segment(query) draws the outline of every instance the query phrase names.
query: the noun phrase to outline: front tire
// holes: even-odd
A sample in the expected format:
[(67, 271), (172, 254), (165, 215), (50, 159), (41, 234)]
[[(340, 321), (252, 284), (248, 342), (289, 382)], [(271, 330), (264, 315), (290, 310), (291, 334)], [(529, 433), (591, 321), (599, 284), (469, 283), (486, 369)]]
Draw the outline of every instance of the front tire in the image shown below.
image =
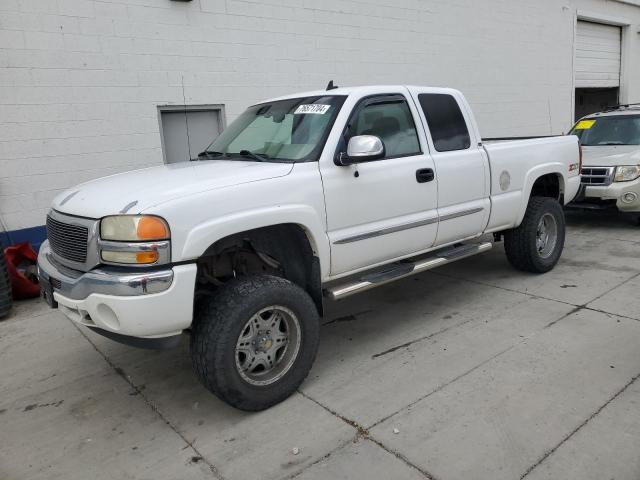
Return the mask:
[(557, 200), (546, 197), (532, 197), (529, 201), (525, 215), (520, 226), (505, 232), (504, 237), (504, 245), (506, 254), (509, 261), (514, 267), (520, 270), (536, 273), (544, 273), (553, 269), (562, 254), (565, 238), (565, 219), (563, 210)]
[(218, 288), (213, 295), (203, 296), (197, 301), (191, 338), (191, 356), (194, 369), (204, 385), (225, 402), (241, 410), (254, 411), (263, 410), (284, 400), (294, 392), (307, 376), (315, 358), (319, 337), (319, 317), (316, 307), (309, 295), (302, 289), (288, 280), (272, 276), (263, 275), (233, 280)]

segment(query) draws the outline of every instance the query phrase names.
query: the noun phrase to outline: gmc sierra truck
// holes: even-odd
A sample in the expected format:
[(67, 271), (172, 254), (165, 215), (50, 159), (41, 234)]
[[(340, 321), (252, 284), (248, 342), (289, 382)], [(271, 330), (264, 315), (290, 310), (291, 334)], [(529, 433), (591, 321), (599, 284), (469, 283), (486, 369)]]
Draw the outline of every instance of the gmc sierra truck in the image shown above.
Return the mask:
[(453, 89), (406, 86), (367, 86), (352, 88), (336, 88), (287, 96), (252, 105), (192, 161), (123, 173), (82, 184), (56, 197), (47, 218), (48, 239), (39, 252), (39, 269), (44, 299), (73, 321), (113, 339), (138, 346), (158, 347), (175, 345), (188, 331), (193, 366), (204, 385), (227, 403), (244, 410), (262, 410), (287, 398), (306, 378), (316, 355), (324, 299), (338, 299), (492, 249), (493, 242), (503, 239), (507, 258), (516, 269), (543, 274), (553, 268), (563, 251), (565, 227), (562, 205), (572, 200), (580, 185), (580, 151), (576, 136), (483, 142), (469, 105), (461, 93)]

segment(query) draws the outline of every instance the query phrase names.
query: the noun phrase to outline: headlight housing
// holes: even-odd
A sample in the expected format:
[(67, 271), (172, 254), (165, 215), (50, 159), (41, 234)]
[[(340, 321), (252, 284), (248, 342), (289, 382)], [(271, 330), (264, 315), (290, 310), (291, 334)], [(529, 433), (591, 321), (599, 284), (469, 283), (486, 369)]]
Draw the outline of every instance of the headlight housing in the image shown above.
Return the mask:
[(168, 225), (166, 221), (160, 217), (147, 215), (119, 215), (106, 217), (102, 219), (100, 227), (101, 238), (105, 240), (116, 241), (130, 241), (128, 242), (167, 240), (171, 237)]
[(637, 179), (640, 175), (640, 166), (636, 165), (634, 166), (620, 166), (616, 167), (615, 175), (614, 180), (616, 182), (620, 182), (631, 181)]
[(167, 222), (160, 217), (148, 215), (118, 215), (102, 218), (100, 226), (100, 239), (99, 243), (101, 260), (105, 263), (120, 265), (137, 265), (142, 266), (156, 264), (170, 263), (170, 231)]

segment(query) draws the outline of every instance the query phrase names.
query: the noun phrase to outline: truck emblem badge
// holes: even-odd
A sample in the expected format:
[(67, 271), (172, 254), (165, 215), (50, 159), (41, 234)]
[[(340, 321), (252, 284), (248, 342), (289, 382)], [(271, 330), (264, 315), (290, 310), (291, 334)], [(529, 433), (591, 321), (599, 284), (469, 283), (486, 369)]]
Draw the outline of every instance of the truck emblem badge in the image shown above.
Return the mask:
[(501, 173), (499, 181), (500, 187), (502, 191), (506, 191), (509, 188), (510, 184), (510, 176), (509, 172), (505, 170)]

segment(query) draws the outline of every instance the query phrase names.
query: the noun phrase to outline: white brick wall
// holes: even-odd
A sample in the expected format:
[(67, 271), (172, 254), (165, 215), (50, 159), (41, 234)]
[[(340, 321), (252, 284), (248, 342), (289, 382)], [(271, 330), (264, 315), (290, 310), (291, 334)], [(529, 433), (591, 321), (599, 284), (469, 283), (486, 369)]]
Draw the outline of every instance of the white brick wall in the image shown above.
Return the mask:
[(373, 83), (403, 83), (452, 86), (463, 90), (472, 103), (484, 136), (560, 133), (570, 127), (573, 101), (573, 29), (578, 8), (629, 20), (631, 53), (626, 59), (628, 99), (640, 101), (640, 37), (636, 32), (640, 23), (640, 7), (610, 0), (539, 0), (533, 3), (522, 0), (321, 0), (195, 0), (186, 3), (167, 0), (0, 0), (0, 214), (10, 230), (42, 225), (51, 199), (61, 190), (91, 178), (162, 162), (156, 105), (183, 104), (182, 81), (187, 104), (225, 104), (229, 122), (248, 105), (265, 97), (323, 87), (331, 78), (341, 85)]

